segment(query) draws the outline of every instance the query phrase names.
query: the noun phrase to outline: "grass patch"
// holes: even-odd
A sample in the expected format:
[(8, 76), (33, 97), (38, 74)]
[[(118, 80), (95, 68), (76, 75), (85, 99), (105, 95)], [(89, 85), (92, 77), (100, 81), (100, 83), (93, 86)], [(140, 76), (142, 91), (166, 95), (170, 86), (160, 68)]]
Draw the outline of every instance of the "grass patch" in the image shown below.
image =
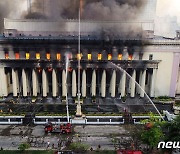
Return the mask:
[(173, 101), (175, 99), (170, 98), (172, 97), (166, 96), (158, 96), (160, 97), (156, 97), (155, 100), (160, 101)]
[[(151, 112), (147, 113), (132, 113), (132, 116), (151, 116), (152, 114)], [(152, 113), (154, 114), (152, 115), (155, 116), (159, 116), (159, 114)], [(163, 113), (160, 114), (165, 115)]]
[(25, 113), (21, 113), (11, 112), (13, 113), (7, 112), (2, 112), (1, 114), (0, 112), (0, 116), (25, 116)]
[(79, 142), (75, 142), (73, 143), (72, 143), (69, 145), (69, 149), (75, 152), (81, 152), (85, 153), (89, 148), (89, 145)]
[(124, 114), (120, 113), (107, 113), (105, 112), (101, 113), (95, 112), (97, 113), (86, 113), (88, 114), (85, 113), (86, 116), (122, 116)]
[(16, 150), (2, 150), (4, 151), (0, 151), (0, 154), (54, 154), (54, 151), (50, 150), (49, 151), (45, 150), (28, 150), (24, 151)]
[(176, 101), (174, 105), (175, 106), (180, 107), (180, 101)]

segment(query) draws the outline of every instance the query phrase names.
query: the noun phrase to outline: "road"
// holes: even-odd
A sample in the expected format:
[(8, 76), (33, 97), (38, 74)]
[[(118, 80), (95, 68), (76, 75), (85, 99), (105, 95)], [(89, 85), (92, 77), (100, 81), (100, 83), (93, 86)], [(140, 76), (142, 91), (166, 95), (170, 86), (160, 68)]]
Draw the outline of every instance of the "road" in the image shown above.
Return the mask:
[(31, 147), (30, 149), (47, 149), (47, 143), (49, 140), (50, 144), (49, 150), (53, 145), (54, 143), (54, 149), (58, 149), (58, 141), (61, 141), (61, 149), (65, 148), (65, 144), (67, 140), (75, 142), (79, 141), (83, 143), (87, 144), (94, 149), (97, 149), (98, 145), (100, 145), (102, 150), (103, 149), (108, 150), (113, 150), (114, 146), (112, 140), (114, 138), (118, 138), (120, 143), (127, 142), (127, 144), (122, 148), (130, 147), (132, 140), (132, 130), (136, 130), (141, 126), (133, 125), (104, 125), (98, 126), (92, 125), (80, 126), (74, 126), (73, 129), (73, 133), (69, 135), (51, 134), (45, 134), (44, 131), (44, 126), (40, 125), (34, 126), (24, 126), (0, 125), (0, 146), (4, 149), (14, 150), (18, 149), (18, 145), (24, 142), (26, 142), (30, 143)]

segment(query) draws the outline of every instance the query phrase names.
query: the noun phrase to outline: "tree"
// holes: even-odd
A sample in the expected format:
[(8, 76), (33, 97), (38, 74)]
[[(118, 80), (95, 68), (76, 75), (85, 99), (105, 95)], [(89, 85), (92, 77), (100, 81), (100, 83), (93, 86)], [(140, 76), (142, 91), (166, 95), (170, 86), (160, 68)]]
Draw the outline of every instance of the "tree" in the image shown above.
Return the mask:
[(157, 147), (158, 143), (162, 140), (164, 136), (163, 134), (162, 127), (165, 123), (164, 121), (160, 121), (160, 119), (152, 114), (151, 112), (150, 114), (150, 118), (141, 122), (144, 124), (145, 124), (145, 128), (141, 133), (141, 138), (144, 143), (149, 145), (152, 149), (153, 148)]
[(30, 148), (30, 145), (27, 143), (21, 143), (18, 148), (20, 151), (25, 151), (25, 150)]
[(163, 139), (166, 141), (180, 141), (180, 115), (178, 115), (175, 119), (170, 122), (165, 124), (163, 128), (165, 129), (167, 133), (166, 134), (165, 138)]
[[(178, 115), (175, 119), (170, 122), (166, 123), (163, 128), (164, 131), (166, 135), (165, 134), (164, 141), (166, 142), (170, 141), (175, 142), (176, 140), (176, 142), (180, 141), (180, 115)], [(174, 149), (162, 149), (170, 153), (172, 153), (172, 150)]]
[(160, 127), (157, 127), (153, 126), (153, 127), (147, 130), (143, 130), (142, 135), (141, 133), (141, 138), (143, 142), (147, 144), (152, 148), (157, 147), (157, 146), (159, 142), (162, 138), (163, 137), (163, 133)]

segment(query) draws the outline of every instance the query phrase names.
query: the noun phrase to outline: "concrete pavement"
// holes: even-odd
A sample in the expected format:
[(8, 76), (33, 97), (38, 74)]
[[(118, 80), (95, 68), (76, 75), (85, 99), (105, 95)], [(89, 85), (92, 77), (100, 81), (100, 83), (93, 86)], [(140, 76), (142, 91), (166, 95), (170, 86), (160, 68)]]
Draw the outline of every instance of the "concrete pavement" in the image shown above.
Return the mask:
[(109, 125), (94, 126), (90, 125), (82, 126), (74, 126), (73, 130), (74, 130), (72, 134), (68, 135), (54, 134), (45, 134), (44, 131), (44, 126), (39, 125), (35, 126), (20, 126), (0, 125), (0, 146), (4, 149), (14, 150), (18, 149), (19, 144), (26, 142), (30, 143), (31, 147), (30, 149), (47, 149), (47, 143), (49, 140), (50, 144), (49, 150), (53, 145), (54, 143), (54, 149), (59, 149), (58, 146), (58, 142), (61, 141), (61, 149), (66, 148), (65, 144), (66, 144), (68, 139), (74, 142), (80, 141), (81, 142), (87, 144), (94, 149), (97, 149), (99, 144), (101, 147), (101, 149), (110, 150), (114, 150), (114, 146), (112, 141), (113, 137), (118, 138), (123, 142), (127, 142), (124, 148), (128, 146), (129, 147), (130, 147), (130, 143), (129, 143), (132, 139), (131, 134), (131, 130), (137, 129), (135, 125), (128, 126), (124, 125), (113, 125), (109, 126)]

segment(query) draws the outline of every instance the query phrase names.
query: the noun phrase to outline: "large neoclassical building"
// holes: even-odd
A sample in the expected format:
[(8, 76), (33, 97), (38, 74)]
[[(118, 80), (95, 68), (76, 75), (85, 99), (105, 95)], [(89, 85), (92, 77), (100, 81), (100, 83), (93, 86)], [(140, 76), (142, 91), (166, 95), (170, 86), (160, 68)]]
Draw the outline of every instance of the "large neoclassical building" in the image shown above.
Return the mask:
[[(77, 98), (78, 88), (78, 60), (80, 60), (80, 89), (82, 97), (108, 97), (115, 98), (127, 95), (130, 97), (138, 96), (143, 97), (145, 96), (144, 90), (150, 97), (167, 96), (174, 97), (180, 93), (180, 71), (179, 67), (180, 57), (180, 37), (178, 31), (175, 39), (169, 39), (154, 35), (153, 27), (152, 23), (139, 23), (143, 29), (140, 34), (132, 35), (124, 35), (118, 26), (123, 24), (120, 22), (81, 21), (81, 47), (80, 54), (78, 54), (78, 21), (74, 20), (59, 21), (33, 20), (20, 20), (4, 19), (4, 32), (0, 37), (0, 97), (6, 97), (10, 96), (17, 97), (64, 97), (67, 92), (69, 97)], [(106, 27), (115, 29), (112, 33), (102, 33), (101, 28), (102, 23)], [(70, 60), (66, 70), (66, 55), (69, 55)], [(141, 87), (140, 89), (134, 81), (136, 81)], [(66, 83), (66, 72), (67, 70), (67, 86)], [(126, 73), (127, 72), (132, 78), (129, 77)], [(129, 26), (127, 22), (125, 27)]]

